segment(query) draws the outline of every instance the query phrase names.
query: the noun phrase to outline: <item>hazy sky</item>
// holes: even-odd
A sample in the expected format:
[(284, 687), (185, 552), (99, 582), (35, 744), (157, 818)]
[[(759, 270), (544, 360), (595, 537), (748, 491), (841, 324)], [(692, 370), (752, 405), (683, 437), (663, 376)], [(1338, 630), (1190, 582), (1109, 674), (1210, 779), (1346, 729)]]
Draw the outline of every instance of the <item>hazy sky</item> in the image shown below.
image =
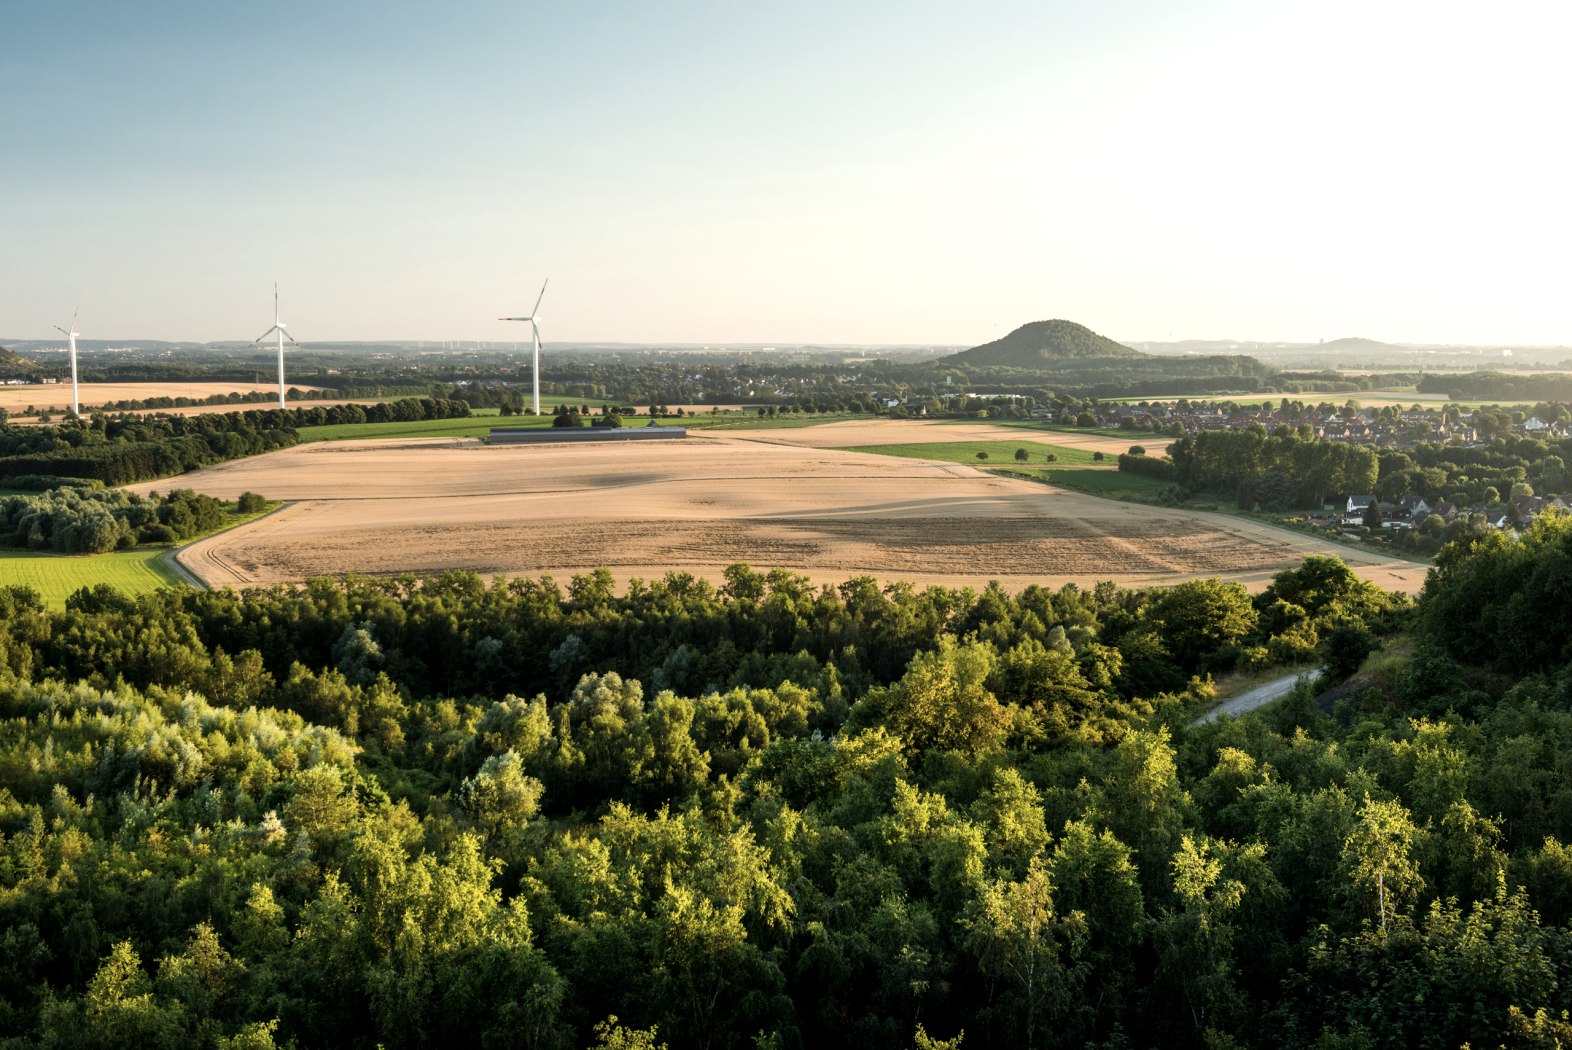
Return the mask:
[(285, 317), (300, 339), (518, 339), (525, 333), (491, 318), (526, 311), (549, 274), (543, 335), (549, 341), (982, 343), (1026, 321), (1063, 316), (1122, 339), (1367, 337), (1400, 341), (1572, 343), (1572, 65), (1565, 57), (1572, 6), (1557, 2), (1074, 2), (594, 3), (137, 0), (0, 0), (0, 337), (42, 338), (79, 303), (84, 336), (210, 340), (252, 337), (271, 324), (271, 282), (281, 282)]

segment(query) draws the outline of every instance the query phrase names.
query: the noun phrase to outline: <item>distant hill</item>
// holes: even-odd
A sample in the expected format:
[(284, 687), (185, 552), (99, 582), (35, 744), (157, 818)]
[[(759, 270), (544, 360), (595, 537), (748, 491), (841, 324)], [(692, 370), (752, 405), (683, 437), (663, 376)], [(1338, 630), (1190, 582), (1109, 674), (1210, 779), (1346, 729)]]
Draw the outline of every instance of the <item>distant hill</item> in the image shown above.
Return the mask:
[(1398, 347), (1392, 344), (1359, 337), (1346, 337), (1319, 344), (1315, 349), (1322, 351), (1369, 351), (1403, 349), (1408, 347)]
[(972, 365), (1039, 369), (1076, 361), (1105, 360), (1115, 358), (1145, 358), (1149, 356), (1070, 321), (1057, 319), (1028, 323), (999, 339), (941, 359), (941, 361)]
[(16, 354), (4, 347), (0, 347), (0, 374), (16, 372), (35, 369), (36, 365), (31, 361)]

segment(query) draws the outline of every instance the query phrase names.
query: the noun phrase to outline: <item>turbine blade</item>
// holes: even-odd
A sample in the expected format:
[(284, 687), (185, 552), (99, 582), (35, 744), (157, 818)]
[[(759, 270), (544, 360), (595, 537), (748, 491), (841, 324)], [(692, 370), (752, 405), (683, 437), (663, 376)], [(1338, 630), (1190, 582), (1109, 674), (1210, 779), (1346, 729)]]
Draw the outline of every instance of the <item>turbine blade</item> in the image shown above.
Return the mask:
[(62, 328), (59, 326), (51, 326), (53, 327), (64, 334), (70, 335), (70, 334), (66, 329)]
[(73, 332), (76, 330), (76, 324), (79, 312), (79, 306), (74, 309), (71, 328)]
[(549, 276), (543, 284), (541, 291), (534, 308), (531, 312), (531, 316), (538, 313), (539, 307), (544, 295), (546, 288), (549, 283)]
[(297, 340), (287, 332), (281, 325), (280, 330), (284, 336), (291, 344), (299, 345)]
[(277, 324), (266, 331), (253, 342), (256, 343), (262, 340), (273, 334), (273, 332), (280, 328)]

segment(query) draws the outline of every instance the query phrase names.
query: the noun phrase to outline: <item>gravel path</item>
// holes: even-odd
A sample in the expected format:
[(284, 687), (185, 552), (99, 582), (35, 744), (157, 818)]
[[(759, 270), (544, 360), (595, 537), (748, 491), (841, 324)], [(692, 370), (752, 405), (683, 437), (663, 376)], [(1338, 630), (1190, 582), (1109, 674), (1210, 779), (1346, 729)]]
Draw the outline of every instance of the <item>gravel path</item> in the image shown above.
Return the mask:
[(1291, 691), (1300, 678), (1313, 673), (1309, 671), (1297, 671), (1268, 682), (1227, 700), (1195, 720), (1192, 724), (1197, 725), (1211, 722), (1222, 716), (1236, 716), (1261, 707), (1285, 695)]

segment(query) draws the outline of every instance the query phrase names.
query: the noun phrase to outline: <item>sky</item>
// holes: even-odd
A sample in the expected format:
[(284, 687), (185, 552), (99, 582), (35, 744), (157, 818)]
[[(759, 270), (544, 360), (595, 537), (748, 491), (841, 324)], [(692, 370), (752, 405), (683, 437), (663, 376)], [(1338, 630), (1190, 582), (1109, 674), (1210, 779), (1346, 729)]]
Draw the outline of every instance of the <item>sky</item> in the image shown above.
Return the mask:
[(198, 0), (0, 0), (0, 338), (44, 338), (78, 306), (84, 338), (246, 340), (270, 326), (274, 280), (291, 330), (300, 340), (521, 340), (527, 333), (494, 318), (527, 312), (545, 278), (544, 341), (975, 345), (1032, 320), (1063, 317), (1123, 340), (1371, 338), (1398, 342), (1572, 344), (1572, 139), (1567, 130), (1572, 68), (1563, 55), (1572, 8), (1559, 2), (1127, 0), (578, 3), (352, 0), (235, 4)]

